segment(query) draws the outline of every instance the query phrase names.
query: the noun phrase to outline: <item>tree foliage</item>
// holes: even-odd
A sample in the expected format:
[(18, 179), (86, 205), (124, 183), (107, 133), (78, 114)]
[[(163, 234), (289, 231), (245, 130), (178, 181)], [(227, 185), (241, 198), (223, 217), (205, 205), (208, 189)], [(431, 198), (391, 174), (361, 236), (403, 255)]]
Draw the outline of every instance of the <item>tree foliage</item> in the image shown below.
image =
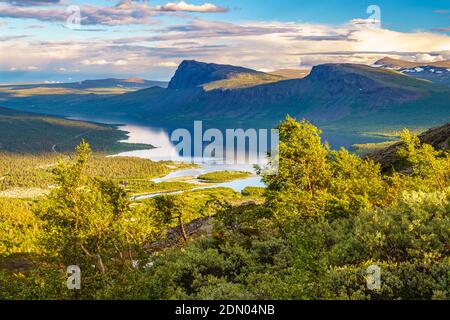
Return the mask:
[[(279, 125), (280, 138), (279, 157), (271, 160), (279, 168), (278, 175), (263, 175), (267, 189), (247, 188), (241, 195), (229, 189), (220, 188), (190, 191), (131, 203), (130, 196), (117, 180), (93, 174), (90, 168), (91, 152), (88, 143), (78, 145), (75, 159), (61, 159), (53, 169), (56, 186), (48, 196), (34, 204), (23, 200), (0, 199), (0, 299), (54, 299), (58, 298), (111, 299), (450, 299), (450, 183), (449, 151), (437, 151), (406, 131), (402, 134), (403, 144), (398, 152), (402, 160), (402, 168), (390, 175), (381, 175), (379, 164), (343, 150), (332, 150), (321, 141), (320, 130), (304, 120), (299, 122), (289, 117)], [(65, 268), (69, 265), (80, 265), (82, 272), (82, 290), (74, 293), (65, 287)], [(371, 265), (381, 268), (381, 289), (371, 290), (367, 285), (368, 269)], [(23, 268), (17, 265), (16, 255), (33, 262), (34, 268)]]

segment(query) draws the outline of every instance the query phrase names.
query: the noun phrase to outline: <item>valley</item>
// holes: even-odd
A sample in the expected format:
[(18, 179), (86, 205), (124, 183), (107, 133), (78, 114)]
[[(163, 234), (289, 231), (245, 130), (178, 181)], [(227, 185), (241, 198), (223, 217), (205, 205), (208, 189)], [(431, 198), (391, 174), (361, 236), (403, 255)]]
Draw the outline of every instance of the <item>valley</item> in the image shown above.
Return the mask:
[(445, 123), (450, 117), (449, 105), (450, 97), (450, 88), (439, 81), (435, 83), (393, 70), (353, 64), (327, 64), (314, 67), (308, 76), (298, 79), (287, 79), (280, 75), (272, 75), (240, 67), (203, 63), (195, 61), (183, 61), (166, 89), (158, 86), (115, 95), (91, 94), (87, 95), (67, 94), (42, 94), (27, 96), (10, 96), (4, 99), (3, 104), (7, 107), (16, 109), (57, 115), (93, 119), (100, 117), (119, 122), (132, 122), (168, 128), (178, 126), (198, 120), (209, 122), (212, 127), (225, 127), (245, 123), (248, 127), (265, 128), (273, 127), (287, 114), (300, 118), (305, 118), (324, 129), (344, 133), (363, 133), (369, 131), (385, 131), (400, 130), (404, 127), (415, 128), (427, 128)]
[[(271, 74), (240, 67), (203, 63), (190, 60), (182, 63), (169, 84), (158, 86), (142, 81), (143, 86), (119, 87), (116, 81), (98, 81), (54, 87), (0, 87), (0, 148), (0, 299), (80, 298), (89, 299), (211, 299), (330, 299), (361, 297), (367, 299), (447, 296), (448, 258), (445, 248), (448, 225), (449, 145), (449, 121), (450, 88), (442, 84), (412, 77), (396, 70), (351, 64), (327, 64), (314, 67), (309, 74), (293, 70)], [(267, 157), (263, 163), (229, 164), (218, 158), (201, 158), (181, 156), (171, 136), (173, 130), (182, 128), (194, 137), (193, 120), (203, 120), (204, 130), (214, 128), (222, 134), (229, 128), (278, 129), (280, 134), (279, 157)], [(361, 285), (365, 280), (354, 276), (363, 273), (375, 260), (388, 272), (387, 291), (373, 292)], [(75, 261), (80, 264), (85, 275), (82, 292), (75, 294), (61, 287), (66, 275), (61, 266)], [(434, 259), (432, 264), (423, 264), (425, 248)], [(425, 280), (412, 286), (408, 272), (412, 269), (412, 276)], [(275, 163), (278, 169), (275, 175), (263, 170)], [(41, 281), (40, 291), (35, 292), (35, 281)], [(410, 228), (420, 224), (420, 231)], [(419, 288), (413, 294), (409, 287)], [(335, 288), (346, 288), (346, 294)], [(385, 242), (374, 240), (381, 236)]]

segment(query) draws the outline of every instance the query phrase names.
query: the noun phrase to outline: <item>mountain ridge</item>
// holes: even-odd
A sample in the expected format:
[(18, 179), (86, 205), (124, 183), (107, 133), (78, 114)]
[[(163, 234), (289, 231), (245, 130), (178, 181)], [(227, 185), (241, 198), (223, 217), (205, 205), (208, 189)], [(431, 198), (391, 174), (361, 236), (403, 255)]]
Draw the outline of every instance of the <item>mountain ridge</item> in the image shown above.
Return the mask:
[(243, 87), (250, 85), (279, 81), (285, 79), (284, 77), (270, 74), (243, 67), (230, 65), (200, 62), (195, 60), (183, 60), (168, 85), (169, 89), (181, 90), (190, 89), (201, 88), (208, 90), (212, 90), (221, 88), (228, 89)]
[[(267, 83), (253, 82), (230, 87), (216, 86), (218, 82), (235, 81), (234, 76), (242, 72), (266, 76), (261, 72), (236, 66), (201, 63), (189, 60), (180, 66), (167, 89), (158, 87), (154, 87), (112, 96), (80, 95), (32, 97), (7, 99), (5, 106), (28, 110), (31, 104), (34, 111), (74, 116), (83, 115), (100, 115), (105, 118), (126, 118), (133, 117), (142, 121), (165, 122), (203, 120), (215, 122), (220, 121), (230, 121), (247, 124), (264, 122), (273, 125), (289, 114), (298, 118), (306, 118), (322, 126), (330, 126), (347, 130), (357, 130), (356, 127), (389, 125), (401, 127), (413, 125), (422, 127), (438, 125), (450, 117), (450, 88), (412, 77), (392, 70), (355, 64), (326, 64), (315, 66), (307, 77), (300, 79), (277, 78), (277, 81)], [(59, 105), (57, 110), (53, 105)]]
[(450, 68), (450, 60), (437, 61), (431, 62), (413, 62), (405, 60), (400, 59), (396, 59), (388, 57), (385, 57), (375, 62), (375, 65), (379, 65), (388, 67), (393, 68), (414, 68), (416, 67), (427, 66), (445, 68)]

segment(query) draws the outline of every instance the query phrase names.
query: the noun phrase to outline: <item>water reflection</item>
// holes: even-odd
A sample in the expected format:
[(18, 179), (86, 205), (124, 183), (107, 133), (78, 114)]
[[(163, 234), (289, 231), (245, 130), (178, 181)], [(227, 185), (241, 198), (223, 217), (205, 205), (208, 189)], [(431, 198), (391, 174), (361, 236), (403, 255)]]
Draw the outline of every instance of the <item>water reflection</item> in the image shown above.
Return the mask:
[[(221, 171), (243, 171), (250, 172), (255, 174), (254, 164), (224, 164), (221, 159), (213, 158), (206, 158), (208, 159), (199, 158), (183, 157), (179, 155), (175, 146), (171, 141), (168, 132), (161, 128), (149, 127), (145, 127), (134, 125), (124, 125), (119, 127), (120, 130), (129, 132), (128, 139), (121, 142), (134, 143), (140, 143), (149, 144), (155, 147), (155, 149), (126, 152), (118, 154), (117, 156), (137, 157), (154, 161), (173, 161), (200, 164), (199, 168), (181, 170), (172, 172), (163, 178), (154, 179), (153, 181), (158, 183), (184, 177), (189, 177), (196, 178), (205, 173)], [(263, 187), (264, 185), (260, 177), (255, 176), (250, 178), (242, 179), (229, 182), (200, 187), (196, 189), (202, 189), (216, 187), (226, 187), (234, 190), (240, 192), (245, 188), (250, 186)]]

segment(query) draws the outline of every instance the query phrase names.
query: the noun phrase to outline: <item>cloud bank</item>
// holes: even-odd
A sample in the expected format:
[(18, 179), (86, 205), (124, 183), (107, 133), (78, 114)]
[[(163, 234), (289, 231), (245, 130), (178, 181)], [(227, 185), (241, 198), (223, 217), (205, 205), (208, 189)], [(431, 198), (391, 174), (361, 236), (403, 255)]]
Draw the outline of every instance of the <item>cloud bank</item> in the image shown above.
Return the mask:
[[(396, 58), (401, 58), (413, 61), (430, 61), (450, 59), (450, 35), (429, 32), (402, 32), (381, 28), (374, 28), (363, 19), (355, 19), (339, 26), (314, 23), (267, 21), (253, 21), (234, 23), (204, 19), (202, 13), (221, 12), (216, 6), (207, 4), (191, 6), (184, 2), (175, 2), (154, 8), (148, 2), (122, 1), (112, 7), (82, 6), (82, 24), (106, 26), (99, 37), (98, 28), (82, 29), (86, 32), (63, 29), (64, 36), (56, 39), (26, 35), (12, 35), (0, 37), (0, 71), (7, 71), (52, 74), (64, 76), (79, 74), (81, 78), (92, 78), (105, 73), (118, 77), (138, 76), (150, 79), (169, 79), (180, 62), (185, 59), (194, 59), (203, 61), (239, 65), (261, 70), (271, 70), (312, 66), (323, 63), (337, 63), (341, 62), (370, 64), (387, 55)], [(65, 7), (16, 7), (3, 3), (0, 7), (0, 17), (32, 18), (36, 20), (65, 23)], [(181, 20), (165, 24), (158, 19), (158, 15), (172, 14), (177, 11), (187, 13)], [(145, 28), (117, 27), (131, 24), (145, 25)], [(24, 33), (34, 33), (30, 25)], [(45, 22), (46, 28), (58, 28)]]

